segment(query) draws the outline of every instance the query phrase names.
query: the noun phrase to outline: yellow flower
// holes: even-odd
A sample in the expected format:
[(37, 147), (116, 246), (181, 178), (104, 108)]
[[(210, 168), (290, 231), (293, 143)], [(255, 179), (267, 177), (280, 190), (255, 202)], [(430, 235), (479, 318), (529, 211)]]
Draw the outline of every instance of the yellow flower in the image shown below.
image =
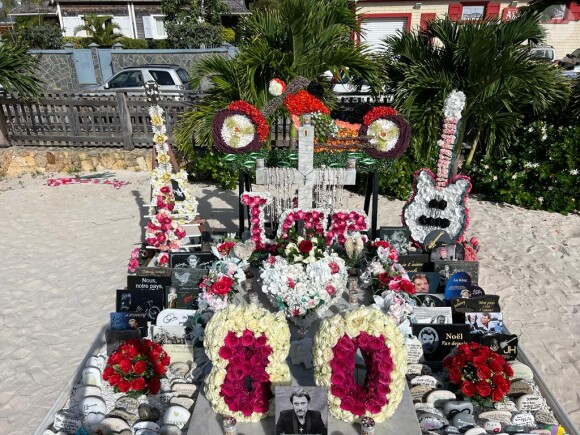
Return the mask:
[(166, 142), (168, 138), (166, 135), (162, 134), (155, 134), (153, 140), (156, 144), (162, 144)]

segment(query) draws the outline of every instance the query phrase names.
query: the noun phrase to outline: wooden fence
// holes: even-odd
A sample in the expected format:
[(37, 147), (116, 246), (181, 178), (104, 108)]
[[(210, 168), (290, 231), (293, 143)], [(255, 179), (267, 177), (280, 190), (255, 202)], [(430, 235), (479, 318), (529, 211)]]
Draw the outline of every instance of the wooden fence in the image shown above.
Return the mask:
[[(152, 146), (152, 139), (148, 113), (149, 104), (141, 93), (88, 93), (52, 92), (44, 94), (35, 102), (28, 103), (11, 96), (0, 96), (0, 147), (17, 146), (59, 146), (82, 147), (122, 147), (127, 150)], [(173, 142), (171, 132), (180, 114), (188, 110), (198, 103), (200, 95), (190, 91), (180, 91), (179, 94), (164, 94), (159, 104), (165, 110), (167, 131), (170, 141)], [(271, 141), (273, 145), (284, 147), (291, 145), (290, 136), (290, 119), (280, 118), (271, 127)], [(383, 104), (392, 102), (392, 98), (386, 97), (376, 102), (369, 96), (362, 95), (339, 99), (337, 110), (349, 110), (360, 103)]]

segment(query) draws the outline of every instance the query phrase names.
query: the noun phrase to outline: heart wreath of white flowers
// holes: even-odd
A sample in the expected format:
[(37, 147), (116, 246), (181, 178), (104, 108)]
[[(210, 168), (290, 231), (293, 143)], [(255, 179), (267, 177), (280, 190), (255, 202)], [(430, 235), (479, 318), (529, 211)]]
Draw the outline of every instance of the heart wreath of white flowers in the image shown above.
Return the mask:
[[(227, 308), (216, 313), (207, 325), (205, 331), (204, 348), (213, 365), (212, 369), (206, 381), (204, 392), (214, 411), (225, 416), (231, 416), (242, 422), (257, 422), (273, 412), (273, 390), (275, 385), (290, 385), (291, 381), (289, 368), (286, 362), (290, 346), (290, 332), (283, 313), (273, 314), (264, 309), (253, 306), (238, 306)], [(246, 380), (249, 376), (251, 380), (248, 387)]]
[[(360, 422), (363, 417), (371, 417), (379, 423), (392, 416), (401, 401), (405, 385), (405, 376), (407, 364), (407, 355), (403, 338), (394, 320), (385, 314), (373, 308), (363, 307), (343, 315), (339, 314), (323, 320), (314, 340), (313, 356), (315, 369), (314, 376), (317, 386), (327, 386), (329, 411), (332, 416), (347, 422)], [(366, 364), (367, 370), (364, 386), (357, 385), (353, 375), (355, 367), (355, 355), (359, 347)]]

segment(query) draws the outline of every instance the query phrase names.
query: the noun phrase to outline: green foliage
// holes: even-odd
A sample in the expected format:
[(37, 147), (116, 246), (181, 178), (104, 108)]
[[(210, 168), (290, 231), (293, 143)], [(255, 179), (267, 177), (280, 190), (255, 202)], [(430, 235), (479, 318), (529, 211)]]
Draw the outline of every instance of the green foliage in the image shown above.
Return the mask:
[(42, 89), (42, 81), (37, 78), (38, 74), (36, 68), (38, 60), (36, 57), (27, 53), (27, 46), (20, 44), (14, 44), (8, 41), (0, 42), (0, 84), (6, 92), (10, 93), (17, 92), (22, 97), (26, 99), (33, 99), (38, 97)]
[(577, 210), (580, 199), (579, 171), (580, 167), (580, 126), (576, 125), (556, 127), (541, 121), (537, 121), (525, 128), (521, 128), (509, 155), (502, 159), (485, 158), (481, 163), (473, 167), (470, 172), (475, 193), (484, 193), (487, 199), (509, 203), (528, 208), (559, 212), (565, 214)]
[(174, 48), (169, 45), (169, 43), (167, 39), (147, 39), (148, 48), (151, 49), (163, 49)]
[(227, 12), (227, 8), (224, 3), (220, 0), (162, 0), (161, 3), (162, 12), (166, 17), (165, 21), (166, 25), (170, 22), (176, 21), (180, 21), (186, 18), (190, 18), (196, 21), (200, 18), (214, 25), (218, 25), (221, 19), (221, 15)]
[(261, 109), (270, 97), (267, 92), (269, 80), (277, 76), (287, 83), (299, 75), (313, 79), (320, 77), (327, 69), (337, 73), (341, 69), (375, 84), (379, 77), (376, 65), (363, 51), (364, 46), (355, 44), (352, 35), (358, 33), (358, 23), (354, 11), (347, 0), (330, 0), (323, 2), (316, 0), (280, 0), (278, 8), (261, 10), (252, 15), (242, 19), (238, 31), (240, 42), (238, 55), (232, 59), (216, 56), (205, 57), (195, 64), (190, 72), (192, 89), (198, 88), (203, 77), (208, 77), (212, 85), (206, 96), (195, 109), (184, 114), (179, 122), (176, 141), (185, 153), (191, 152), (192, 138), (196, 144), (206, 146), (212, 143), (211, 134), (211, 122), (216, 112), (236, 100), (242, 99)]
[(122, 37), (122, 33), (116, 33), (115, 30), (120, 30), (120, 26), (116, 23), (111, 22), (112, 16), (100, 16), (93, 14), (88, 14), (83, 17), (85, 24), (75, 27), (74, 31), (75, 35), (80, 32), (85, 31), (89, 34), (93, 42), (102, 47), (111, 47), (118, 39)]
[(31, 49), (60, 49), (63, 41), (61, 28), (52, 24), (48, 24), (46, 25), (38, 25), (22, 28), (18, 33), (18, 37), (19, 43), (25, 44), (27, 46)]
[(222, 30), (222, 37), (224, 41), (229, 43), (232, 44), (235, 42), (236, 34), (233, 28), (223, 27)]
[(538, 116), (554, 105), (565, 101), (569, 93), (569, 85), (560, 75), (555, 66), (532, 57), (524, 44), (528, 41), (542, 41), (543, 33), (537, 14), (529, 14), (510, 21), (489, 20), (463, 23), (453, 22), (449, 18), (430, 21), (424, 31), (397, 35), (388, 39), (384, 60), (385, 72), (396, 87), (396, 106), (409, 120), (413, 128), (412, 146), (416, 156), (423, 155), (436, 146), (442, 119), (441, 110), (446, 96), (454, 89), (463, 91), (466, 95), (466, 104), (459, 133), (459, 147), (463, 141), (472, 142), (474, 153), (479, 143), (486, 156), (500, 156), (508, 150), (525, 115)]
[(120, 37), (114, 42), (123, 44), (124, 47), (128, 49), (147, 49), (149, 46), (147, 40), (143, 39), (137, 39), (126, 37)]
[(219, 183), (222, 188), (227, 189), (233, 189), (237, 185), (238, 177), (238, 173), (227, 161), (223, 160), (223, 154), (213, 149), (196, 149), (194, 153), (189, 154), (190, 159), (187, 165), (187, 172), (196, 174), (196, 181), (211, 181)]
[(88, 48), (88, 47), (92, 42), (92, 38), (88, 37), (77, 37), (67, 36), (62, 38), (62, 46), (64, 47), (65, 44), (71, 43), (73, 46), (73, 48)]
[(315, 129), (315, 137), (321, 142), (326, 142), (329, 136), (336, 136), (338, 133), (338, 128), (336, 124), (332, 118), (328, 115), (319, 113), (312, 114), (311, 122)]
[(217, 26), (204, 22), (199, 22), (193, 18), (183, 19), (184, 20), (166, 22), (166, 27), (168, 44), (173, 48), (200, 48), (203, 46), (208, 48), (221, 45), (223, 41), (222, 36), (221, 26)]

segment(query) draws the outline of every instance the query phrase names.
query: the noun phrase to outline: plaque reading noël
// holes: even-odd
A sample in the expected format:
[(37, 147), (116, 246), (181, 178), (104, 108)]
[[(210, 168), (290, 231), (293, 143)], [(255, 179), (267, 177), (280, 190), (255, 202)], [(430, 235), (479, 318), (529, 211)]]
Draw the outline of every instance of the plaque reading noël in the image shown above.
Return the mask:
[(413, 333), (422, 344), (424, 357), (425, 361), (440, 361), (450, 353), (456, 346), (469, 342), (471, 338), (468, 325), (448, 324), (412, 324)]

